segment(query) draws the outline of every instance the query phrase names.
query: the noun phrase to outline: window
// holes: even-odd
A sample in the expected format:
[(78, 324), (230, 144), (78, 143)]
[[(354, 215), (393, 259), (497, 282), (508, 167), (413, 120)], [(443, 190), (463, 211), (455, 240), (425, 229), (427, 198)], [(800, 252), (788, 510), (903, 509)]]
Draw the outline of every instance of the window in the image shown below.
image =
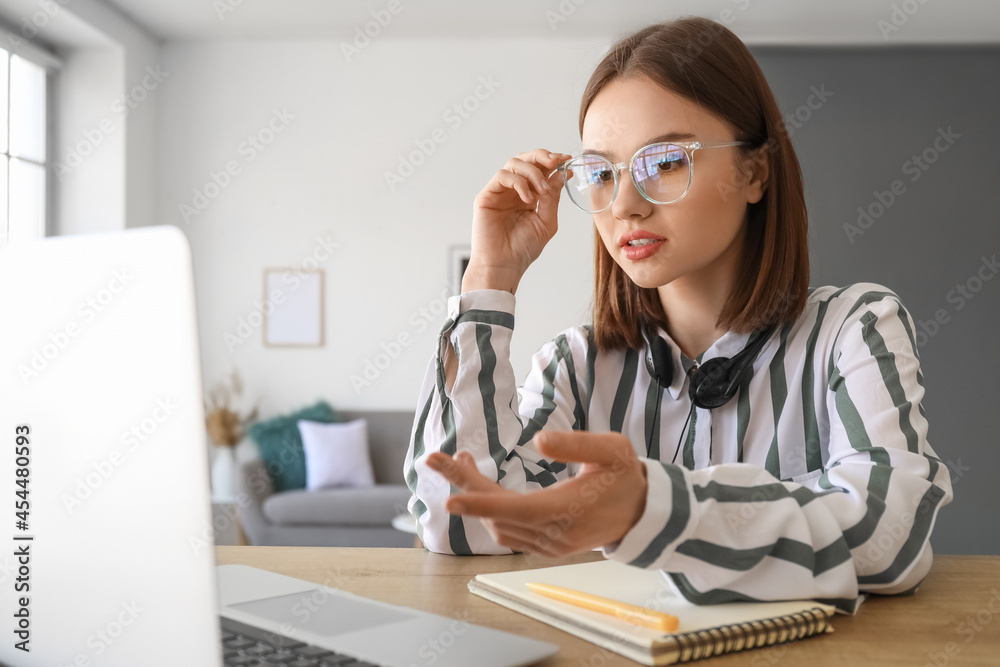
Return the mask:
[(47, 71), (43, 66), (0, 48), (0, 242), (44, 237), (46, 233), (47, 161)]

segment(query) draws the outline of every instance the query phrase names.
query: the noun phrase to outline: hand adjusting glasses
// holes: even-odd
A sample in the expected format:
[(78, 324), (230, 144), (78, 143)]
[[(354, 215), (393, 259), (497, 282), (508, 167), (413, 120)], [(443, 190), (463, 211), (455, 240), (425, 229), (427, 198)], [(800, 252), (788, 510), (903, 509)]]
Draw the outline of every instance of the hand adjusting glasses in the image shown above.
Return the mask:
[(635, 187), (644, 198), (655, 204), (668, 204), (681, 200), (687, 193), (693, 178), (693, 152), (699, 149), (716, 148), (751, 144), (745, 141), (731, 142), (663, 142), (651, 144), (639, 149), (628, 162), (614, 163), (599, 154), (586, 154), (575, 157), (559, 165), (557, 170), (562, 172), (566, 189), (572, 201), (586, 213), (598, 213), (610, 207), (619, 192), (619, 170), (628, 167)]

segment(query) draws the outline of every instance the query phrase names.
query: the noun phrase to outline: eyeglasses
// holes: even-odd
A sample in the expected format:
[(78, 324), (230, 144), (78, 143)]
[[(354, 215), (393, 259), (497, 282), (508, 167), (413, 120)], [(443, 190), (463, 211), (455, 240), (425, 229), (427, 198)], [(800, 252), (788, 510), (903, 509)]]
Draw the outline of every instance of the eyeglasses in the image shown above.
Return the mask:
[(695, 142), (654, 143), (639, 149), (628, 162), (614, 163), (599, 155), (587, 154), (573, 158), (557, 167), (563, 174), (566, 189), (570, 198), (579, 208), (588, 213), (598, 213), (608, 208), (616, 198), (619, 188), (619, 171), (628, 166), (635, 187), (645, 199), (655, 204), (668, 204), (681, 200), (687, 193), (693, 178), (693, 152), (699, 149), (716, 148), (751, 144), (748, 142)]

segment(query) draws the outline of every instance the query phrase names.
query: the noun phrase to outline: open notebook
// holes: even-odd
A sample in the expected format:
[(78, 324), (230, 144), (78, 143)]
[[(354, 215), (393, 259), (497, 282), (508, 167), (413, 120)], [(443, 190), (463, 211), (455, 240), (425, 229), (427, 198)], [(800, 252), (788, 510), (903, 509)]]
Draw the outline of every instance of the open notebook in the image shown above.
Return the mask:
[[(835, 607), (809, 600), (759, 603), (733, 603), (699, 606), (677, 596), (661, 571), (633, 567), (613, 560), (476, 576), (467, 586), (472, 593), (544, 622), (646, 665), (668, 665), (797, 639), (832, 630), (830, 623)], [(680, 619), (677, 632), (668, 634), (629, 623), (608, 615), (581, 608), (534, 593), (525, 586), (529, 582), (548, 583), (672, 614)]]

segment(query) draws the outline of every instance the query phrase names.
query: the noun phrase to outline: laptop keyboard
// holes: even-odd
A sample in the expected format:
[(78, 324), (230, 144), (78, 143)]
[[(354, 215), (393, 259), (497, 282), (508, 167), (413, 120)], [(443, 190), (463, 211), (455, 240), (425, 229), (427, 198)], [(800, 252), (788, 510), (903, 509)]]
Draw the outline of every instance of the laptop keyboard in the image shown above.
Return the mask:
[(301, 642), (294, 639), (220, 616), (223, 655), (225, 667), (381, 667), (378, 665), (360, 660), (319, 647)]

